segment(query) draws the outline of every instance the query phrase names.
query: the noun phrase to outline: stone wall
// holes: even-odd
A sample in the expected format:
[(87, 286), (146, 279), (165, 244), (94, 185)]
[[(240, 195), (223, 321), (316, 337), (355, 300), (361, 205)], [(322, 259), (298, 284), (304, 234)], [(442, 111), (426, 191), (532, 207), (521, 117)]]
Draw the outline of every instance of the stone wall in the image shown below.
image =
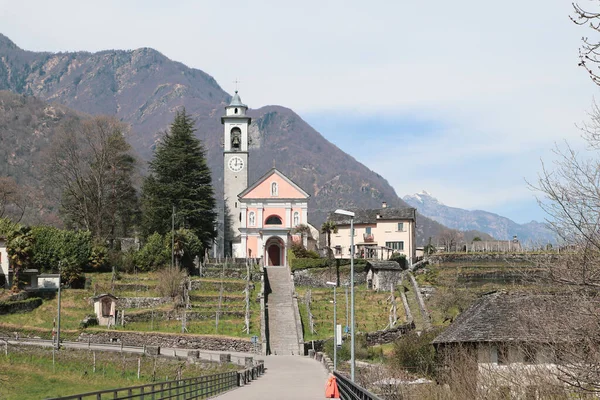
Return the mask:
[(389, 329), (372, 332), (365, 334), (367, 346), (371, 346), (383, 344), (390, 343), (394, 341), (404, 335), (415, 329), (414, 321), (409, 323), (401, 324), (396, 327)]
[(556, 261), (561, 256), (555, 253), (541, 254), (519, 253), (452, 253), (448, 254), (440, 253), (428, 256), (429, 263), (436, 264), (452, 262), (503, 261), (519, 263), (530, 263)]
[[(327, 287), (330, 287), (325, 283), (329, 281), (335, 282), (337, 279), (335, 266), (331, 268), (325, 267), (327, 268), (318, 268), (299, 270), (293, 272), (295, 286)], [(366, 283), (366, 272), (362, 271), (359, 272), (355, 271), (354, 276), (355, 285), (358, 285)], [(340, 286), (342, 286), (350, 283), (350, 274), (346, 272), (345, 273), (340, 271)]]
[(218, 351), (252, 352), (253, 347), (250, 341), (242, 338), (223, 337), (219, 336), (197, 335), (169, 334), (134, 332), (112, 331), (87, 331), (80, 334), (77, 341), (81, 342), (100, 343), (121, 343), (128, 346), (159, 346), (165, 348), (182, 348)]
[[(124, 320), (125, 324), (133, 322), (150, 322), (154, 317), (154, 321), (159, 321), (180, 320), (182, 312), (179, 310), (168, 310), (166, 311), (159, 311), (125, 312)], [(188, 321), (199, 320), (215, 319), (216, 311), (208, 311), (204, 312), (196, 311), (187, 311), (186, 318)], [(219, 316), (232, 316), (238, 318), (243, 318), (245, 315), (245, 311), (234, 311), (222, 310)]]
[(151, 297), (122, 297), (117, 300), (117, 306), (119, 309), (142, 308), (154, 308), (160, 305), (169, 303), (173, 302), (171, 298)]

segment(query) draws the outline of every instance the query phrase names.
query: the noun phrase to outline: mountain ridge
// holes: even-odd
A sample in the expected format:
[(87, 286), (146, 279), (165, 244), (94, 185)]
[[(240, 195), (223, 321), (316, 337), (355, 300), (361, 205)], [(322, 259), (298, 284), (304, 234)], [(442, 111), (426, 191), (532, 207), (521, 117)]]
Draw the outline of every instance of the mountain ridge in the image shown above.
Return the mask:
[[(207, 162), (211, 169), (218, 202), (222, 199), (223, 160), (222, 147), (223, 129), (220, 123), (220, 117), (231, 98), (219, 85), (213, 77), (201, 70), (187, 67), (183, 63), (171, 60), (159, 51), (148, 47), (131, 50), (105, 50), (98, 52), (35, 52), (21, 49), (7, 37), (0, 33), (0, 89), (61, 104), (78, 112), (94, 115), (101, 114), (114, 115), (131, 126), (131, 134), (128, 139), (134, 150), (145, 161), (149, 160), (156, 142), (172, 121), (176, 110), (184, 107), (196, 123), (196, 136), (202, 140), (206, 151)], [(327, 140), (291, 109), (281, 106), (271, 105), (249, 110), (248, 114), (254, 119), (250, 127), (249, 183), (253, 182), (275, 164), (285, 174), (312, 194), (309, 203), (309, 220), (318, 226), (324, 220), (328, 211), (342, 207), (378, 208), (384, 200), (391, 206), (407, 206), (385, 179)], [(421, 243), (441, 229), (441, 225), (419, 215), (418, 225)]]
[(533, 220), (524, 224), (519, 224), (504, 216), (483, 210), (467, 210), (445, 205), (425, 190), (415, 194), (403, 196), (403, 200), (418, 210), (424, 215), (452, 229), (467, 230), (476, 230), (484, 232), (500, 240), (508, 240), (516, 236), (524, 243), (536, 245), (556, 242), (555, 234), (542, 223)]

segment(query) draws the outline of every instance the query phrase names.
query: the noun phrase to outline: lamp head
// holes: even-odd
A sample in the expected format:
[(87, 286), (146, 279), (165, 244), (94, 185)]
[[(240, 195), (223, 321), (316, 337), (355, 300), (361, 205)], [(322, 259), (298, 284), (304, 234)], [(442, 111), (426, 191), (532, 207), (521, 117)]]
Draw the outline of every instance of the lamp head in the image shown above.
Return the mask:
[(338, 209), (333, 212), (336, 214), (341, 215), (348, 216), (352, 218), (354, 218), (355, 214), (354, 212), (341, 209)]

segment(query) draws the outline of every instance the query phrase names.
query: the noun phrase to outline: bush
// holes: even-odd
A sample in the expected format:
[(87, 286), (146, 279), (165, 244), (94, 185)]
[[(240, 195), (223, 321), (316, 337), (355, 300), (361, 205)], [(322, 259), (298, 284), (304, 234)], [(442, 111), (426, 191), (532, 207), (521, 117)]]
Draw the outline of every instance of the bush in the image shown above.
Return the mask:
[(402, 269), (407, 269), (407, 263), (406, 256), (403, 254), (395, 253), (390, 257), (390, 261), (395, 261), (399, 264)]
[(17, 313), (22, 312), (28, 312), (40, 306), (43, 302), (41, 298), (29, 298), (29, 299), (17, 301), (7, 302), (0, 302), (0, 315), (7, 314)]
[(305, 258), (316, 259), (320, 258), (319, 254), (317, 252), (308, 250), (300, 243), (293, 242), (291, 246), (291, 250), (295, 257), (298, 258)]
[(32, 235), (34, 239), (32, 251), (32, 261), (34, 267), (43, 272), (53, 272), (58, 271), (62, 264), (68, 264), (70, 268), (73, 268), (81, 270), (89, 265), (92, 254), (92, 240), (90, 232), (86, 231), (68, 231), (46, 226), (37, 226), (32, 228)]
[[(355, 357), (360, 360), (379, 361), (383, 360), (383, 349), (380, 347), (367, 346), (366, 341), (366, 337), (363, 335), (357, 335), (355, 338)], [(348, 339), (344, 341), (341, 347), (337, 349), (337, 353), (338, 363), (350, 360), (351, 354), (351, 344), (349, 336)], [(323, 347), (324, 351), (329, 357), (333, 359), (333, 339), (330, 339), (324, 342)]]
[(148, 237), (144, 246), (135, 254), (134, 259), (135, 264), (143, 271), (151, 271), (156, 270), (168, 264), (170, 251), (168, 253), (165, 251), (164, 238), (158, 233), (154, 233)]
[(187, 274), (185, 270), (182, 270), (178, 267), (167, 267), (159, 272), (160, 276), (159, 281), (157, 287), (158, 294), (162, 297), (169, 297), (175, 300), (176, 298), (181, 296), (183, 292), (182, 284)]
[(394, 342), (394, 348), (391, 363), (397, 367), (405, 369), (415, 373), (430, 377), (433, 377), (436, 371), (435, 367), (437, 363), (435, 349), (431, 343), (434, 339), (441, 331), (441, 329), (437, 329), (421, 333), (420, 335), (416, 332), (412, 332), (402, 337)]
[(307, 269), (314, 268), (320, 268), (328, 266), (328, 260), (320, 258), (316, 259), (312, 258), (297, 258), (292, 260), (291, 267), (292, 271)]

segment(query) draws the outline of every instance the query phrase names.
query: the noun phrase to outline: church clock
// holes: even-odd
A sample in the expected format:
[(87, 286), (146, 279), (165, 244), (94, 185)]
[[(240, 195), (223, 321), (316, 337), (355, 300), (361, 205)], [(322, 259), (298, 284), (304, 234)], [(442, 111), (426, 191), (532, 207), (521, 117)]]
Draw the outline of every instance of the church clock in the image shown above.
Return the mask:
[(238, 156), (235, 156), (231, 157), (228, 163), (228, 165), (229, 169), (235, 172), (239, 172), (240, 171), (244, 168), (244, 162), (242, 158)]

